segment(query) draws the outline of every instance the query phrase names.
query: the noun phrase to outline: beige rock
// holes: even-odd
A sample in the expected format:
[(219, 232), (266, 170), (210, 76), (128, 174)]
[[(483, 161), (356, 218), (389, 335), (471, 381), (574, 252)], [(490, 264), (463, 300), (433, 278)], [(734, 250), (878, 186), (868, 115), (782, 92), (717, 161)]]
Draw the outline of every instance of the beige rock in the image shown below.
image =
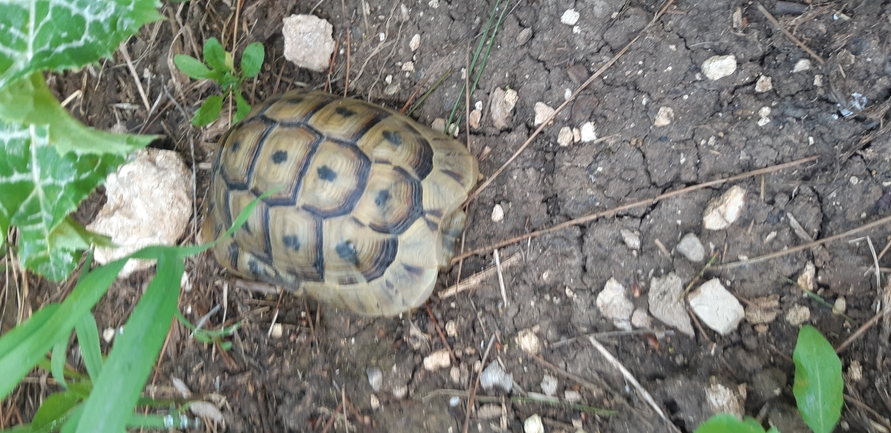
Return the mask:
[(330, 59), (335, 47), (335, 42), (332, 36), (334, 27), (327, 21), (312, 15), (292, 15), (283, 19), (284, 54), (285, 58), (300, 67), (318, 72), (322, 72), (328, 69)]
[[(193, 210), (191, 175), (177, 152), (149, 148), (137, 151), (133, 160), (119, 167), (118, 171), (108, 177), (106, 184), (107, 202), (87, 229), (96, 233), (109, 236), (120, 248), (97, 248), (94, 256), (97, 262), (103, 264), (119, 259), (147, 245), (174, 245), (183, 235)], [(147, 260), (129, 260), (119, 276), (126, 277), (134, 271), (149, 268), (155, 262)]]

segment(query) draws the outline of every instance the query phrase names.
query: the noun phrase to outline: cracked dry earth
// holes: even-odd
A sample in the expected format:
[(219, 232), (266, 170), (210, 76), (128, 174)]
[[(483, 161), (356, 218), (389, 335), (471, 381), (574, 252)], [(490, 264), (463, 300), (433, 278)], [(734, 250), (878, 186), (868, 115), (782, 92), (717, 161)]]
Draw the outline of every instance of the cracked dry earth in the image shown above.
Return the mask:
[[(812, 323), (836, 346), (872, 317), (882, 301), (888, 258), (880, 258), (881, 282), (878, 286), (868, 236), (878, 253), (891, 236), (888, 224), (844, 239), (761, 262), (731, 268), (723, 265), (806, 243), (789, 222), (793, 217), (812, 239), (826, 238), (891, 214), (891, 139), (887, 131), (891, 75), (891, 2), (879, 0), (777, 2), (766, 0), (760, 4), (822, 59), (811, 57), (771, 23), (753, 2), (737, 0), (676, 0), (654, 25), (644, 29), (662, 4), (650, 1), (558, 0), (515, 2), (509, 7), (470, 105), (482, 102), (482, 121), (467, 138), (485, 176), (492, 174), (533, 133), (536, 102), (555, 107), (643, 30), (642, 38), (554, 118), (554, 122), (470, 205), (465, 250), (481, 249), (495, 242), (684, 187), (812, 156), (819, 158), (791, 168), (675, 196), (504, 247), (499, 257), (514, 264), (504, 269), (505, 302), (496, 276), (485, 277), (475, 289), (442, 300), (437, 291), (493, 265), (492, 252), (470, 257), (440, 274), (441, 284), (426, 306), (397, 318), (369, 319), (290, 295), (280, 299), (232, 289), (224, 297), (217, 265), (206, 257), (192, 265), (193, 290), (182, 294), (180, 304), (193, 321), (218, 304), (227, 307), (230, 319), (244, 322), (227, 354), (198, 343), (176, 324), (154, 379), (159, 386), (181, 378), (194, 393), (224, 395), (225, 432), (402, 431), (458, 432), (463, 428), (467, 399), (461, 394), (472, 389), (488, 342), (495, 336), (486, 365), (496, 360), (516, 383), (512, 391), (479, 388), (470, 432), (523, 431), (524, 420), (537, 413), (548, 432), (690, 432), (714, 413), (705, 391), (718, 385), (735, 392), (744, 412), (787, 433), (808, 431), (794, 409), (791, 354), (800, 325), (785, 320), (788, 313), (806, 306)], [(321, 86), (327, 75), (302, 72), (282, 59), (281, 17), (306, 12), (329, 20), (342, 47), (351, 31), (349, 94), (398, 109), (424, 80), (452, 71), (413, 116), (424, 124), (447, 115), (463, 81), (468, 46), (475, 48), (494, 1), (432, 0), (319, 2), (244, 1), (237, 50), (257, 39), (265, 44), (268, 62), (247, 95), (252, 104), (303, 82)], [(717, 259), (702, 278), (718, 278), (748, 307), (773, 298), (774, 320), (757, 324), (745, 319), (727, 336), (699, 326), (692, 337), (677, 332), (657, 338), (628, 333), (599, 339), (652, 396), (668, 420), (661, 419), (582, 335), (617, 330), (595, 305), (596, 298), (610, 277), (623, 284), (635, 307), (647, 311), (651, 280), (673, 273), (688, 285), (705, 265), (685, 258), (674, 248), (686, 233), (694, 233)], [(130, 41), (131, 52), (139, 53), (137, 69), (153, 76), (146, 91), (154, 98), (173, 82), (167, 55), (186, 52), (230, 27), (236, 12), (221, 2), (165, 5), (166, 20)], [(838, 431), (881, 431), (891, 413), (888, 376), (889, 328), (879, 322), (841, 353), (848, 399)], [(136, 101), (125, 67), (109, 67), (99, 76), (84, 72), (58, 77), (54, 87), (62, 98), (89, 84), (73, 112), (92, 126), (108, 128), (114, 121), (117, 101)], [(172, 107), (147, 123), (147, 133), (167, 133), (166, 146), (189, 156), (188, 136), (197, 139), (198, 168), (205, 166), (225, 125), (198, 132)], [(707, 203), (734, 185), (748, 191), (740, 218), (725, 230), (705, 230), (701, 219)], [(120, 282), (98, 308), (100, 326), (119, 326), (135, 301), (141, 280)], [(510, 399), (541, 392), (544, 376), (556, 377), (555, 396), (565, 402), (568, 390), (582, 405), (613, 410), (615, 414), (592, 414), (576, 408)], [(816, 291), (830, 302), (845, 299), (850, 322), (803, 295), (794, 282), (808, 262), (816, 266)], [(519, 101), (503, 128), (494, 126), (489, 108), (496, 89), (516, 89)], [(734, 55), (737, 66), (728, 76), (712, 81), (701, 68), (707, 58)], [(591, 121), (599, 140), (558, 145), (560, 128), (576, 128)], [(210, 86), (190, 86), (176, 98), (191, 111), (214, 90)], [(531, 331), (542, 343), (540, 363), (520, 349), (515, 338)], [(335, 91), (343, 91), (347, 60), (339, 53), (330, 74)], [(423, 360), (448, 347), (453, 354), (446, 367), (427, 369)], [(147, 112), (139, 109), (122, 113), (131, 130), (147, 122)], [(623, 229), (639, 235), (640, 247), (632, 250), (620, 234)], [(278, 338), (266, 335), (274, 317), (284, 332)], [(570, 8), (580, 15), (574, 26), (560, 20)], [(448, 391), (459, 390), (460, 405), (450, 410)], [(199, 170), (198, 197), (206, 190), (206, 171)], [(373, 390), (368, 373), (380, 374), (380, 390)], [(505, 212), (499, 223), (490, 218), (496, 204)], [(408, 46), (414, 34), (421, 39), (416, 52)], [(770, 89), (757, 85), (760, 77), (770, 77)], [(347, 396), (350, 410), (335, 410)], [(215, 315), (207, 326), (220, 326), (221, 317)], [(654, 319), (653, 329), (671, 329)], [(184, 27), (188, 36), (172, 37)]]

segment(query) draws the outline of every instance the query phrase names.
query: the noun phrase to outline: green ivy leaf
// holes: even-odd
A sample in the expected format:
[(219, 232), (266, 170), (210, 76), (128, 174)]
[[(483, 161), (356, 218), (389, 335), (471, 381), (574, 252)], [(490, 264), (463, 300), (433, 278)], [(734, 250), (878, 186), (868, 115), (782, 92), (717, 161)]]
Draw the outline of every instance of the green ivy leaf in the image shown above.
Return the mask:
[(196, 112), (192, 120), (192, 123), (197, 126), (203, 126), (211, 123), (219, 118), (222, 107), (223, 99), (222, 95), (214, 95), (207, 98), (207, 99)]
[(116, 134), (86, 127), (70, 115), (52, 94), (41, 73), (34, 73), (25, 79), (19, 80), (0, 90), (0, 120), (12, 124), (33, 124), (48, 127), (49, 141), (60, 153), (75, 152), (97, 154), (109, 153), (123, 156), (146, 146), (158, 136), (148, 135)]
[(816, 433), (831, 433), (838, 421), (843, 403), (843, 392), (844, 384), (842, 376), (841, 363), (832, 346), (816, 328), (806, 325), (801, 328), (793, 355), (793, 360), (796, 368), (793, 389), (799, 411), (807, 425)]
[(74, 151), (60, 153), (56, 147), (50, 145), (48, 127), (44, 125), (19, 125), (0, 121), (0, 245), (5, 241), (5, 235), (11, 223), (20, 229), (19, 252), (23, 265), (52, 280), (59, 281), (65, 279), (80, 258), (80, 252), (70, 247), (67, 227), (58, 228), (78, 205), (112, 171), (124, 160), (123, 156), (90, 154)]
[(234, 93), (236, 100), (236, 114), (233, 120), (236, 124), (237, 123), (242, 120), (250, 111), (251, 107), (246, 101), (240, 91), (235, 91)]
[(211, 69), (222, 71), (229, 70), (226, 66), (226, 52), (220, 43), (215, 37), (210, 37), (205, 43), (203, 50), (204, 60)]
[(259, 42), (253, 42), (246, 47), (242, 55), (241, 64), (243, 77), (248, 78), (252, 78), (258, 75), (264, 60), (265, 54), (263, 45)]
[(193, 79), (205, 79), (209, 78), (211, 70), (205, 65), (193, 57), (187, 55), (179, 54), (174, 56), (174, 62), (178, 69)]
[(65, 69), (77, 69), (105, 57), (110, 57), (119, 44), (138, 31), (143, 24), (162, 19), (157, 10), (161, 3), (156, 0), (15, 0), (0, 3), (0, 62), (0, 89), (19, 79), (41, 70), (61, 71)]

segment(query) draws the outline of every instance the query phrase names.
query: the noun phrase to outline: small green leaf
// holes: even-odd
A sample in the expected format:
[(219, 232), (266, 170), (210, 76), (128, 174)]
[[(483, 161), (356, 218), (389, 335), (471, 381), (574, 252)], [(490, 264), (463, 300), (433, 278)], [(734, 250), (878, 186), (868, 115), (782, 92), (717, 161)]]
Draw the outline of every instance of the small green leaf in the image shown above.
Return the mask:
[(203, 50), (204, 60), (211, 69), (222, 71), (227, 70), (226, 63), (226, 52), (220, 43), (215, 37), (210, 37), (205, 43)]
[(236, 100), (236, 113), (233, 120), (236, 124), (237, 123), (242, 120), (250, 111), (251, 107), (246, 101), (240, 91), (236, 91), (232, 93), (234, 93)]
[(728, 414), (718, 414), (713, 416), (708, 420), (697, 428), (693, 433), (765, 433), (764, 429), (755, 419), (748, 417), (743, 421), (738, 420), (734, 415)]
[(241, 62), (242, 73), (243, 77), (250, 78), (257, 76), (263, 63), (265, 54), (263, 45), (259, 42), (255, 42), (248, 45), (243, 52)]
[(806, 325), (801, 328), (793, 355), (793, 359), (796, 368), (793, 389), (798, 408), (806, 424), (816, 433), (831, 433), (838, 421), (843, 403), (843, 392), (844, 384), (842, 376), (841, 363), (832, 346), (816, 328)]
[(211, 123), (219, 118), (222, 107), (223, 99), (222, 95), (214, 95), (207, 98), (207, 99), (196, 112), (192, 120), (192, 123), (197, 126), (204, 126)]
[(72, 410), (77, 406), (80, 401), (79, 396), (73, 392), (68, 391), (55, 393), (46, 398), (34, 416), (32, 423), (32, 432), (45, 431), (56, 431), (70, 415)]
[(193, 79), (208, 79), (211, 71), (208, 67), (193, 57), (187, 55), (179, 54), (174, 56), (174, 62), (178, 69)]

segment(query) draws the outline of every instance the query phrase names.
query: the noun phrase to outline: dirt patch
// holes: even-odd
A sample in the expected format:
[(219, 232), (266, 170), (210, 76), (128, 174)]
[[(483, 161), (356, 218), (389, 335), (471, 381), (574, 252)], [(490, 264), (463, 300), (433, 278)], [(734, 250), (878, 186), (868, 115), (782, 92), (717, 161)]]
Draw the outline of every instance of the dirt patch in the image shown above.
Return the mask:
[[(460, 431), (467, 400), (452, 408), (443, 389), (471, 390), (490, 336), (497, 338), (487, 361), (496, 360), (517, 384), (511, 392), (479, 389), (479, 403), (498, 409), (491, 418), (471, 417), (470, 431), (522, 431), (524, 418), (540, 413), (548, 431), (692, 431), (715, 411), (706, 404), (705, 389), (717, 382), (733, 390), (745, 386), (744, 409), (787, 432), (807, 431), (793, 407), (791, 355), (799, 328), (783, 318), (795, 305), (807, 306), (811, 323), (838, 345), (875, 314), (883, 289), (875, 284), (873, 253), (865, 239), (845, 239), (756, 264), (724, 269), (721, 265), (805, 243), (788, 222), (794, 218), (812, 239), (830, 237), (891, 213), (891, 137), (886, 130), (891, 82), (891, 1), (802, 2), (800, 12), (783, 14), (775, 1), (762, 2), (797, 37), (824, 59), (823, 64), (792, 43), (750, 3), (730, 0), (677, 1), (607, 72), (597, 79), (470, 205), (467, 250), (683, 187), (815, 155), (820, 159), (789, 169), (732, 183), (748, 191), (742, 216), (727, 230), (709, 231), (702, 227), (702, 210), (729, 185), (695, 191), (503, 248), (502, 259), (518, 254), (521, 262), (505, 271), (506, 304), (493, 276), (476, 289), (444, 300), (435, 294), (426, 307), (397, 318), (371, 320), (289, 295), (273, 298), (231, 288), (207, 256), (190, 263), (193, 290), (181, 294), (180, 308), (194, 321), (218, 304), (227, 311), (227, 323), (243, 322), (228, 354), (188, 338), (186, 330), (175, 324), (153, 382), (166, 387), (177, 377), (200, 395), (221, 394), (227, 431), (324, 431), (333, 418), (342, 432), (345, 414), (352, 431)], [(198, 197), (206, 192), (207, 164), (226, 122), (196, 131), (168, 94), (190, 114), (215, 90), (207, 83), (191, 83), (169, 69), (171, 54), (190, 54), (210, 36), (219, 37), (230, 50), (233, 26), (238, 26), (238, 51), (255, 39), (265, 43), (267, 63), (246, 95), (252, 104), (305, 82), (321, 87), (329, 77), (334, 90), (342, 93), (346, 74), (346, 30), (351, 34), (349, 95), (400, 108), (423, 80), (452, 71), (413, 116), (426, 125), (449, 112), (461, 85), (469, 45), (472, 53), (493, 5), (492, 1), (322, 2), (311, 12), (303, 2), (246, 1), (239, 15), (219, 1), (165, 5), (166, 21), (149, 26), (127, 45), (150, 99), (161, 101), (155, 110), (143, 108), (124, 63), (109, 61), (81, 72), (49, 77), (50, 85), (61, 99), (81, 89), (70, 110), (90, 126), (167, 135), (161, 146), (178, 150), (199, 172)], [(532, 133), (535, 102), (554, 107), (644, 29), (657, 9), (655, 3), (592, 1), (522, 2), (509, 8), (472, 101), (484, 106), (481, 128), (470, 131), (469, 142), (484, 175), (493, 174)], [(604, 344), (653, 396), (674, 427), (669, 427), (629, 389), (621, 375), (580, 335), (616, 330), (600, 313), (594, 300), (609, 278), (643, 290), (634, 307), (646, 310), (650, 279), (675, 272), (688, 284), (704, 267), (681, 256), (674, 248), (686, 233), (694, 233), (718, 259), (703, 277), (719, 277), (745, 304), (766, 295), (779, 295), (777, 319), (762, 327), (745, 321), (727, 337), (699, 327), (693, 339), (678, 333), (654, 341), (638, 334), (604, 338)], [(873, 431), (870, 422), (889, 418), (888, 332), (876, 325), (841, 354), (844, 368), (861, 365), (862, 376), (848, 378), (845, 391), (853, 398), (842, 414), (852, 431)], [(312, 13), (332, 22), (340, 49), (329, 76), (297, 70), (282, 58), (281, 18), (292, 13)], [(101, 328), (121, 326), (144, 284), (137, 277), (112, 289), (96, 311)], [(580, 404), (619, 411), (614, 415), (597, 415), (570, 408), (509, 400), (542, 390), (544, 375), (557, 377), (557, 397), (578, 391)], [(808, 298), (793, 284), (808, 261), (816, 264), (818, 292), (832, 302), (844, 296), (851, 323)], [(494, 88), (514, 88), (520, 97), (507, 130), (493, 128), (488, 108)], [(541, 356), (561, 372), (535, 361), (516, 345), (515, 336), (531, 328), (546, 344)], [(738, 66), (731, 75), (712, 82), (700, 68), (709, 57), (733, 54)], [(593, 122), (599, 141), (558, 146), (559, 129)], [(25, 301), (33, 309), (65, 292), (40, 282)], [(24, 415), (33, 414), (38, 385), (24, 385), (13, 402)], [(449, 346), (452, 367), (431, 371), (423, 368), (424, 357)], [(469, 257), (462, 266), (462, 279), (492, 264), (491, 254)], [(886, 224), (857, 236), (870, 236), (877, 254), (888, 241), (891, 230)], [(620, 230), (639, 233), (640, 249), (628, 248)], [(442, 287), (455, 283), (458, 266), (442, 273)], [(560, 22), (568, 8), (581, 15), (575, 26)], [(497, 203), (506, 211), (503, 221), (493, 223), (490, 212)], [(369, 370), (383, 375), (380, 391), (371, 389)], [(281, 338), (267, 336), (274, 317), (283, 330)], [(771, 78), (771, 90), (755, 91), (760, 77)], [(417, 33), (421, 47), (412, 52), (408, 41)], [(221, 315), (215, 315), (207, 326), (221, 326)], [(415, 70), (401, 69), (410, 60)]]

